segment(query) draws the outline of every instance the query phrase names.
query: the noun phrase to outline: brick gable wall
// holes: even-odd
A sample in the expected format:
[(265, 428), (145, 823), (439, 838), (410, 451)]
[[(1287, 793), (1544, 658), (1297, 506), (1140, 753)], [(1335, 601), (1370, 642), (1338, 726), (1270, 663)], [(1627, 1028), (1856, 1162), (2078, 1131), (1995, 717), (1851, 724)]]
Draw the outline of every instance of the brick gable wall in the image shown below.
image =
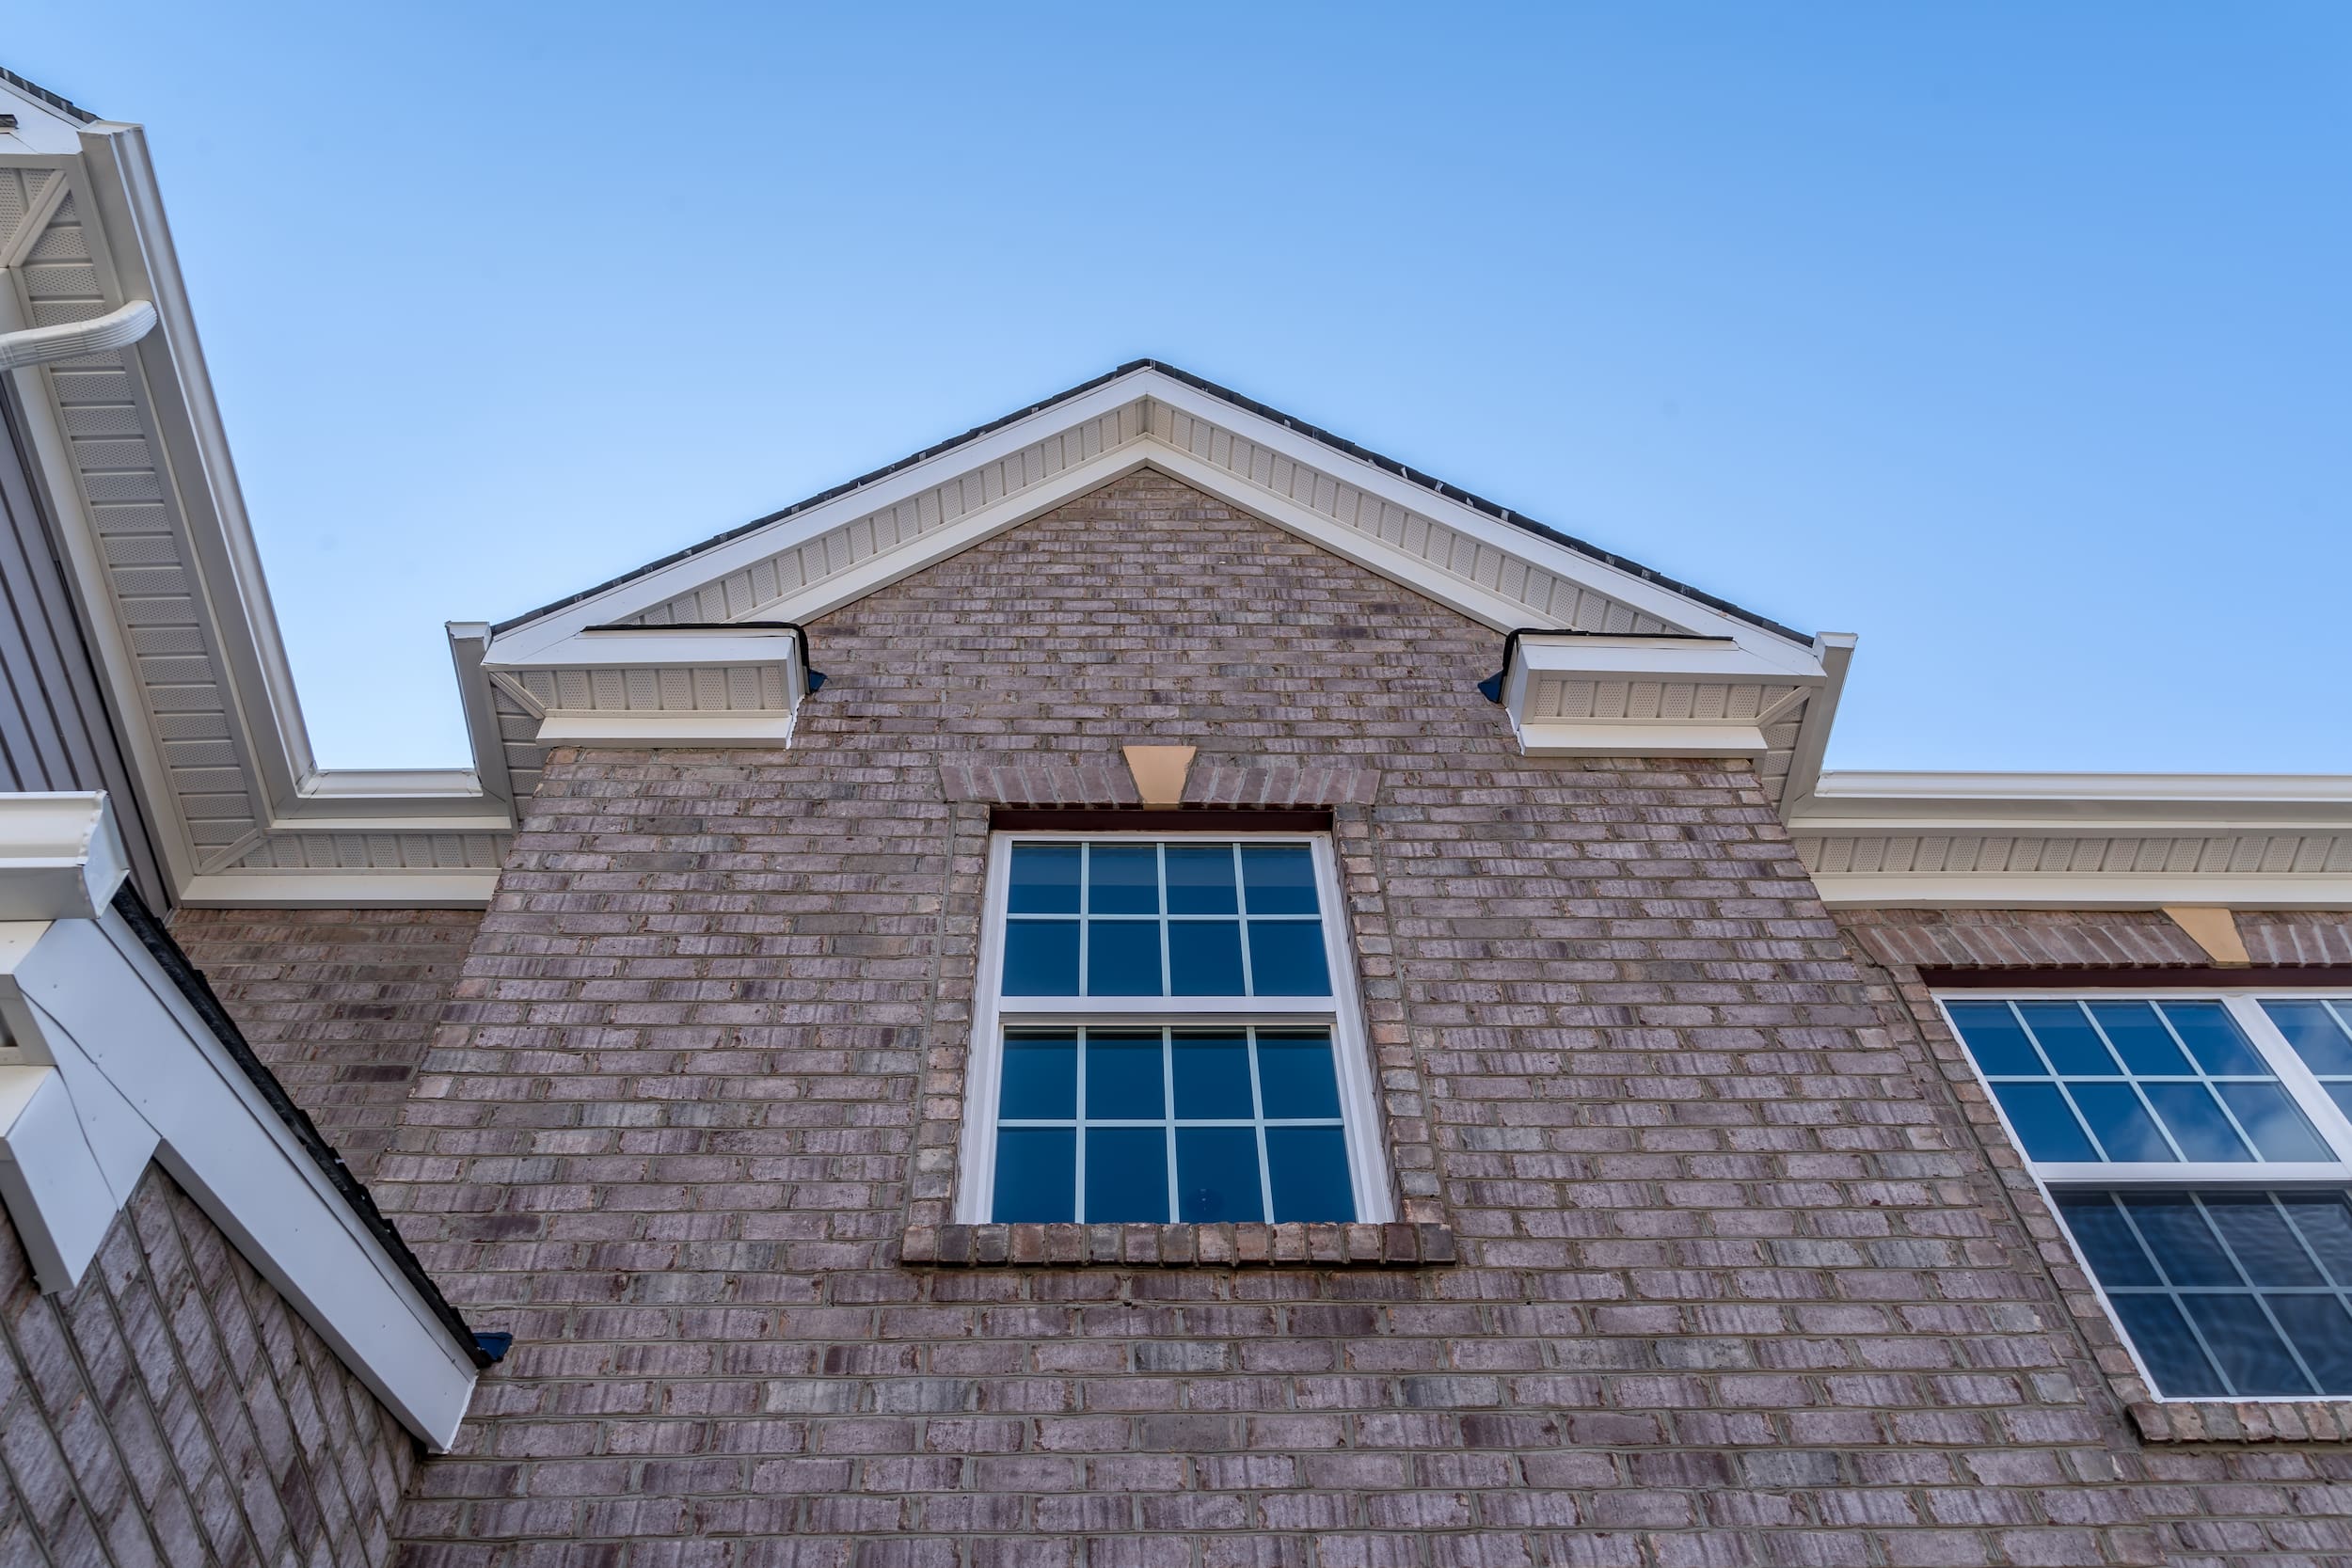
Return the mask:
[(161, 1168), (151, 1165), (80, 1286), (54, 1297), (39, 1294), (15, 1228), (0, 1217), (0, 1564), (195, 1568), (216, 1564), (310, 1564), (371, 1568), (392, 1560), (391, 1515), (416, 1467), (410, 1437)]
[(476, 910), (309, 909), (305, 910), (180, 910), (171, 923), (172, 934), (195, 966), (200, 969), (256, 1052), (364, 1181), (388, 1142), (482, 916)]
[[(513, 1357), (486, 1377), (457, 1454), (426, 1465), (399, 1528), (411, 1564), (1562, 1564), (2155, 1562), (2162, 1552), (2116, 1462), (2128, 1432), (1942, 1078), (1880, 1011), (1744, 767), (1526, 761), (1472, 683), (1493, 671), (1499, 636), (1147, 470), (866, 598), (809, 628), (827, 685), (788, 752), (557, 752), (377, 1180), (377, 1194), (478, 1325), (517, 1333)], [(950, 1178), (977, 923), (977, 863), (941, 768), (972, 752), (1101, 755), (1136, 739), (1377, 774), (1346, 871), (1361, 986), (1381, 1065), (1413, 1073), (1436, 1201), (1460, 1241), (1457, 1265), (1406, 1269), (902, 1266), (903, 1227)]]

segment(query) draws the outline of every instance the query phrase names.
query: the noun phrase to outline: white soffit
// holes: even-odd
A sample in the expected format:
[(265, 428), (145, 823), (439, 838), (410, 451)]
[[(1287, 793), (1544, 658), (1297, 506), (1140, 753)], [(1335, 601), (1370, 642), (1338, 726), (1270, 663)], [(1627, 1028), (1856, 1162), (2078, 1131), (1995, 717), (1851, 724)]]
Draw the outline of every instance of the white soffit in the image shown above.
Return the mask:
[(602, 626), (581, 630), (532, 661), (494, 654), (481, 665), (496, 690), (539, 722), (529, 743), (537, 748), (564, 744), (612, 746), (773, 746), (787, 742), (794, 713), (812, 685), (802, 654), (805, 637), (796, 626), (738, 623), (714, 626)]
[(1511, 638), (1500, 697), (1527, 754), (1542, 756), (1766, 756), (1775, 749), (1768, 731), (1781, 726), (1831, 677), (1812, 649), (1746, 647), (1730, 639), (1658, 634), (1643, 637), (1520, 631)]
[(1791, 835), (1825, 898), (1836, 906), (2154, 908), (2169, 904), (2213, 904), (2242, 908), (2352, 908), (2352, 777), (2327, 775), (2180, 775), (1831, 772), (1791, 815)]
[(13, 370), (34, 478), (56, 525), (64, 568), (79, 602), (167, 878), (183, 902), (280, 903), (289, 879), (307, 885), (302, 903), (485, 903), (511, 830), (511, 805), (470, 769), (348, 773), (320, 769), (312, 758), (141, 133), (135, 125), (81, 120), (1, 78), (0, 109), (17, 115), (17, 131), (0, 135), (0, 333), (155, 318), (154, 327), (123, 345)]

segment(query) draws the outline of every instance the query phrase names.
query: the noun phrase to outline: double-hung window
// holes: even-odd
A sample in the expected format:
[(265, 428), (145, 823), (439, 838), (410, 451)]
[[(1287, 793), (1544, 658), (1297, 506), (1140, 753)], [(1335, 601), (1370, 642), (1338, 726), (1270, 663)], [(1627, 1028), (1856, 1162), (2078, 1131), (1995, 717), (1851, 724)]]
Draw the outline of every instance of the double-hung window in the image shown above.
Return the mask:
[(1391, 1207), (1375, 1132), (1372, 1089), (1330, 840), (1322, 834), (1185, 832), (1064, 834), (1001, 832), (993, 836), (958, 1216), (967, 1222), (1191, 1223), (1379, 1221)]
[(2352, 1397), (2352, 996), (2185, 990), (2156, 995), (1963, 992), (1941, 998), (1947, 1014), (2155, 1391), (2165, 1399)]

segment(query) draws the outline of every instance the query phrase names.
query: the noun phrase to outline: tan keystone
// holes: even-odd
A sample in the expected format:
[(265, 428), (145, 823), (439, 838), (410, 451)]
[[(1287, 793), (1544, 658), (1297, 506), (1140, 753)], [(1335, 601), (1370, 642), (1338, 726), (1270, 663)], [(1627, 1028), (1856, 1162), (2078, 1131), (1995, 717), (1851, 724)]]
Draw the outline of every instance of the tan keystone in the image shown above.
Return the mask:
[(2161, 911), (2193, 940), (2217, 967), (2248, 967), (2252, 961), (2237, 928), (2233, 911), (2224, 908), (2205, 907), (2164, 906)]
[(1128, 745), (1122, 749), (1140, 800), (1145, 809), (1173, 809), (1182, 803), (1188, 769), (1198, 749), (1188, 745)]

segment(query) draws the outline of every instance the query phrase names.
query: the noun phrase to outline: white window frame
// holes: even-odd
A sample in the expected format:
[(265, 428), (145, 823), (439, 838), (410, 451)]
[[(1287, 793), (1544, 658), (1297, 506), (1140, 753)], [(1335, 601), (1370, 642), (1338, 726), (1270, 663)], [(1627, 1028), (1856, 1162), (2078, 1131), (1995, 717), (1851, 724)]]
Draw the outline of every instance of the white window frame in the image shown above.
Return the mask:
[[(2169, 1403), (2343, 1402), (2344, 1395), (2166, 1395), (2060, 1212), (2055, 1196), (2060, 1190), (2352, 1190), (2352, 1123), (2260, 1006), (2262, 1000), (2326, 1000), (2352, 1005), (2352, 991), (2344, 987), (2269, 986), (2240, 988), (2142, 986), (2132, 987), (1961, 988), (1936, 990), (1933, 998), (2024, 1166), (2041, 1193), (2065, 1241), (2146, 1386), (2158, 1402)], [(2340, 1156), (2335, 1162), (2037, 1162), (2031, 1157), (1948, 1009), (1952, 1004), (1977, 1002), (2122, 1001), (2218, 1001), (2318, 1134)]]
[[(1384, 1223), (1395, 1218), (1384, 1138), (1333, 843), (1329, 833), (1251, 832), (1243, 826), (1175, 832), (1145, 821), (1131, 829), (1091, 831), (1002, 831), (992, 832), (988, 855), (955, 1213), (957, 1224), (988, 1223), (992, 1210), (1004, 1039), (1008, 1030), (1041, 1027), (1178, 1027), (1326, 1025), (1331, 1033), (1352, 1193), (1359, 1223)], [(1017, 843), (1107, 843), (1306, 845), (1311, 848), (1331, 995), (1327, 997), (1002, 997), (1001, 989), (1012, 847)]]

